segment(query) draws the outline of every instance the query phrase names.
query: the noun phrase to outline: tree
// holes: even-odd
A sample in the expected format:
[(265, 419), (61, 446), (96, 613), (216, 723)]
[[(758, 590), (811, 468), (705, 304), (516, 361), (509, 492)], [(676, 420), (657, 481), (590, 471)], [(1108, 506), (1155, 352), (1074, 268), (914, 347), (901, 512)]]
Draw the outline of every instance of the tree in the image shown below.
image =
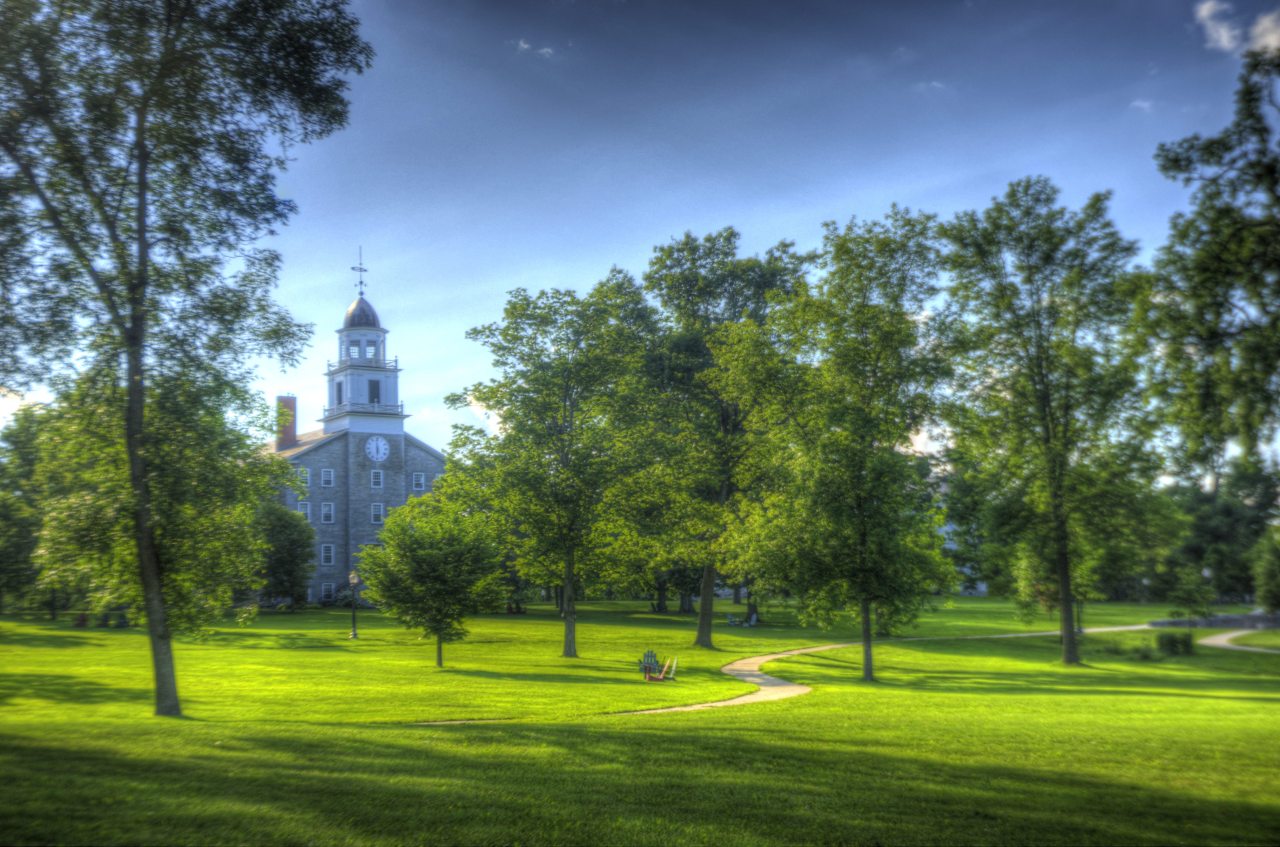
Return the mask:
[(1156, 158), (1162, 174), (1195, 187), (1192, 211), (1172, 217), (1170, 239), (1162, 249), (1135, 309), (1135, 331), (1141, 344), (1150, 348), (1151, 387), (1181, 435), (1185, 468), (1190, 476), (1209, 475), (1211, 493), (1226, 462), (1228, 444), (1234, 440), (1250, 455), (1274, 433), (1280, 420), (1280, 146), (1276, 136), (1280, 105), (1276, 92), (1280, 73), (1280, 50), (1247, 52), (1235, 97), (1235, 117), (1230, 125), (1214, 137), (1195, 135), (1158, 147)]
[(464, 618), (481, 609), (483, 600), (478, 590), (492, 577), (502, 578), (500, 547), (489, 514), (468, 508), (466, 499), (450, 495), (455, 488), (448, 473), (436, 481), (433, 491), (392, 510), (379, 537), (380, 546), (365, 547), (361, 552), (359, 570), (369, 589), (365, 596), (405, 625), (436, 639), (436, 667), (443, 667), (443, 644), (465, 638)]
[(1273, 614), (1280, 610), (1280, 528), (1273, 526), (1259, 539), (1251, 552), (1254, 578), (1256, 603), (1268, 613)]
[(617, 270), (583, 297), (561, 289), (531, 295), (519, 288), (511, 293), (501, 322), (472, 329), (467, 335), (488, 346), (500, 375), (449, 399), (456, 408), (474, 401), (499, 418), (499, 433), (492, 438), (476, 432), (455, 443), (464, 462), (479, 462), (488, 468), (489, 496), (509, 530), (519, 567), (529, 580), (543, 584), (557, 578), (563, 591), (564, 657), (576, 657), (576, 588), (582, 573), (600, 566), (599, 552), (609, 544), (607, 497), (609, 489), (644, 464), (646, 453), (628, 435), (641, 414), (625, 401), (636, 393), (627, 384), (641, 378), (645, 340), (652, 337), (652, 314), (634, 280)]
[(1000, 480), (1023, 508), (1019, 583), (1045, 586), (1044, 598), (1061, 609), (1063, 660), (1070, 665), (1079, 662), (1073, 619), (1073, 573), (1080, 561), (1072, 542), (1072, 522), (1078, 515), (1079, 472), (1099, 449), (1135, 429), (1132, 418), (1139, 417), (1134, 370), (1117, 337), (1129, 310), (1126, 266), (1137, 248), (1121, 237), (1107, 217), (1107, 194), (1093, 195), (1078, 213), (1056, 206), (1058, 191), (1045, 177), (1018, 180), (984, 212), (963, 212), (939, 230), (949, 246), (944, 262), (954, 278), (949, 291), (960, 315), (954, 333), (958, 399), (950, 419), (956, 440), (968, 453), (999, 469), (989, 477)]
[(269, 500), (260, 507), (257, 517), (259, 530), (266, 542), (265, 558), (262, 574), (263, 581), (262, 598), (273, 601), (283, 598), (289, 601), (291, 611), (306, 602), (308, 585), (314, 570), (314, 531), (310, 523), (301, 513), (287, 508), (277, 500)]
[(758, 440), (746, 431), (745, 422), (750, 410), (724, 395), (705, 378), (714, 361), (710, 347), (718, 333), (743, 321), (763, 322), (770, 311), (770, 294), (790, 292), (802, 284), (810, 256), (795, 253), (790, 243), (784, 241), (760, 257), (738, 258), (739, 234), (730, 227), (697, 240), (691, 233), (656, 250), (644, 279), (646, 290), (657, 296), (663, 310), (664, 346), (663, 389), (669, 405), (665, 415), (672, 428), (667, 437), (678, 455), (671, 460), (683, 473), (671, 496), (694, 498), (710, 506), (711, 514), (699, 536), (702, 575), (696, 645), (711, 649), (715, 587), (724, 556), (720, 538), (735, 524), (739, 494), (754, 487)]
[(895, 208), (884, 222), (851, 223), (842, 229), (828, 223), (821, 262), (826, 273), (816, 286), (778, 304), (763, 327), (743, 322), (712, 344), (718, 365), (710, 380), (721, 393), (756, 411), (747, 418), (747, 427), (771, 435), (772, 453), (784, 467), (768, 496), (747, 510), (746, 532), (739, 536), (739, 561), (769, 584), (798, 593), (805, 617), (824, 623), (849, 609), (862, 624), (863, 679), (873, 681), (872, 638), (912, 620), (928, 598), (952, 585), (954, 572), (942, 555), (941, 517), (929, 479), (929, 461), (907, 454), (912, 435), (924, 426), (935, 408), (935, 392), (946, 371), (933, 322), (924, 318), (925, 303), (936, 293), (937, 252), (932, 235), (933, 219)]
[(150, 638), (158, 715), (180, 715), (167, 604), (183, 582), (177, 562), (163, 561), (153, 481), (165, 445), (185, 437), (180, 428), (165, 432), (146, 423), (157, 378), (187, 380), (225, 398), (221, 383), (245, 382), (244, 369), (256, 354), (295, 359), (304, 333), (269, 299), (280, 257), (246, 247), (288, 217), (294, 206), (274, 193), (274, 174), (284, 166), (288, 144), (321, 138), (346, 123), (345, 74), (366, 68), (372, 53), (341, 0), (15, 0), (0, 7), (0, 29), (7, 33), (0, 57), (0, 218), (4, 228), (6, 286), (0, 342), (28, 346), (34, 354), (4, 359), (10, 380), (33, 376), (15, 364), (67, 360), (74, 351), (93, 360), (100, 376), (124, 390), (122, 403), (100, 404), (122, 439), (135, 562)]
[[(169, 625), (177, 631), (201, 631), (233, 604), (237, 592), (260, 588), (266, 542), (255, 519), (261, 503), (274, 496), (295, 477), (285, 461), (263, 452), (260, 439), (228, 422), (226, 411), (235, 397), (211, 393), (210, 385), (157, 373), (149, 386), (146, 425), (151, 456), (150, 489), (154, 497), (152, 516), (158, 560), (166, 564), (161, 597)], [(112, 373), (89, 372), (58, 398), (42, 418), (37, 476), (45, 518), (36, 555), (43, 584), (81, 589), (92, 607), (104, 609), (125, 605), (135, 612), (146, 610), (145, 586), (138, 580), (131, 488), (123, 432), (101, 426), (125, 405), (127, 392)], [(182, 439), (163, 436), (181, 431)]]
[(1175, 589), (1179, 574), (1188, 571), (1198, 574), (1208, 571), (1213, 590), (1217, 595), (1235, 602), (1243, 602), (1255, 593), (1250, 552), (1264, 535), (1280, 509), (1280, 481), (1275, 472), (1264, 469), (1256, 458), (1242, 455), (1229, 460), (1217, 486), (1207, 491), (1198, 482), (1178, 484), (1171, 491), (1188, 524), (1188, 530), (1168, 557), (1166, 571), (1158, 577), (1159, 586), (1167, 593)]
[(6, 599), (21, 596), (33, 586), (36, 576), (32, 558), (36, 545), (41, 522), (35, 479), (37, 455), (37, 439), (42, 411), (40, 407), (28, 405), (19, 408), (10, 422), (0, 434), (0, 611)]

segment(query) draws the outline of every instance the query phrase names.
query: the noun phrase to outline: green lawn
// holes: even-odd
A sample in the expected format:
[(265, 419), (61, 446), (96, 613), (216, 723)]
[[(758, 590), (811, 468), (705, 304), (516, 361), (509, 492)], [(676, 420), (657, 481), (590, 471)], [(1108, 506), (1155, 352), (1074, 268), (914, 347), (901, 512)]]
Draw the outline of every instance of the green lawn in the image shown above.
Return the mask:
[(1280, 649), (1280, 630), (1274, 629), (1270, 630), (1262, 630), (1234, 638), (1232, 643), (1249, 646)]
[[(134, 630), (80, 630), (35, 619), (0, 618), (0, 773), (9, 795), (0, 816), (4, 843), (202, 844), (601, 843), (849, 843), (1260, 844), (1280, 841), (1280, 657), (1201, 648), (1193, 657), (1141, 659), (1154, 634), (1124, 633), (1088, 637), (1083, 668), (1063, 668), (1054, 637), (948, 641), (941, 637), (1053, 630), (1052, 620), (1020, 624), (1004, 602), (968, 599), (927, 615), (914, 634), (930, 639), (878, 645), (879, 684), (859, 683), (860, 647), (776, 661), (765, 669), (814, 688), (805, 698), (735, 708), (663, 715), (610, 715), (624, 710), (731, 697), (751, 689), (717, 672), (733, 658), (855, 638), (851, 630), (823, 632), (796, 628), (785, 609), (765, 609), (769, 627), (717, 629), (718, 652), (692, 650), (692, 619), (641, 612), (642, 604), (585, 604), (580, 614), (579, 660), (558, 659), (561, 623), (551, 610), (476, 619), (468, 642), (446, 646), (446, 669), (433, 668), (433, 646), (372, 613), (362, 612), (358, 643), (345, 639), (350, 617), (339, 610), (262, 617), (247, 629), (222, 628), (205, 641), (180, 643), (177, 663), (187, 719), (152, 719), (146, 639)], [(638, 680), (634, 661), (649, 647), (681, 658), (678, 682), (654, 686)], [(1087, 626), (1135, 623), (1165, 614), (1162, 608), (1097, 604), (1086, 609)], [(465, 718), (506, 719), (468, 725), (420, 726), (415, 722)]]

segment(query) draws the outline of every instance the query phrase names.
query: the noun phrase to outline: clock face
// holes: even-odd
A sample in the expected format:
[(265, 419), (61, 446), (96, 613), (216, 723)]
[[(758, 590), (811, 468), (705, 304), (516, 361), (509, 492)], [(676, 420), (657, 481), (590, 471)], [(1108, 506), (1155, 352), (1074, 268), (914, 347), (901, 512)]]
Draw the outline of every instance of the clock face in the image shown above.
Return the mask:
[(365, 444), (365, 450), (366, 454), (372, 461), (379, 462), (386, 460), (389, 454), (389, 445), (386, 439), (380, 436), (373, 436), (368, 439)]

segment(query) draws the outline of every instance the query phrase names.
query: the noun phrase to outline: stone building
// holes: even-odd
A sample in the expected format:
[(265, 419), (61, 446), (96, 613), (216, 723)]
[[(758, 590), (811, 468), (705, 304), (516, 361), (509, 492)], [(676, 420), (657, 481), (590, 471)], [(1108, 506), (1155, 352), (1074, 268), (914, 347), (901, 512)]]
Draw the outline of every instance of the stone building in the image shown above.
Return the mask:
[(310, 603), (332, 599), (357, 564), (360, 547), (375, 543), (388, 511), (431, 489), (434, 478), (444, 471), (444, 454), (403, 431), (405, 416), (398, 394), (399, 360), (387, 357), (386, 335), (374, 309), (361, 293), (347, 310), (338, 337), (338, 357), (327, 365), (328, 398), (319, 429), (299, 434), (296, 425), (296, 396), (278, 397), (281, 412), (275, 451), (295, 467), (305, 493), (284, 492), (286, 505), (305, 514), (316, 532), (316, 567), (308, 595)]

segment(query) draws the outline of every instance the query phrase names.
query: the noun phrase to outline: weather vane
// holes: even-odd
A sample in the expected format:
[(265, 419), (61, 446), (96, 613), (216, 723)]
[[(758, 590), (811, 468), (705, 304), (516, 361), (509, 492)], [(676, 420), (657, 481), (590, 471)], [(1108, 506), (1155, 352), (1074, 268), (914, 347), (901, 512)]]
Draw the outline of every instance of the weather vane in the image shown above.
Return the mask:
[(365, 284), (363, 276), (367, 269), (363, 266), (362, 251), (362, 246), (360, 246), (358, 256), (358, 264), (350, 269), (360, 274), (357, 284), (359, 296), (363, 296)]

